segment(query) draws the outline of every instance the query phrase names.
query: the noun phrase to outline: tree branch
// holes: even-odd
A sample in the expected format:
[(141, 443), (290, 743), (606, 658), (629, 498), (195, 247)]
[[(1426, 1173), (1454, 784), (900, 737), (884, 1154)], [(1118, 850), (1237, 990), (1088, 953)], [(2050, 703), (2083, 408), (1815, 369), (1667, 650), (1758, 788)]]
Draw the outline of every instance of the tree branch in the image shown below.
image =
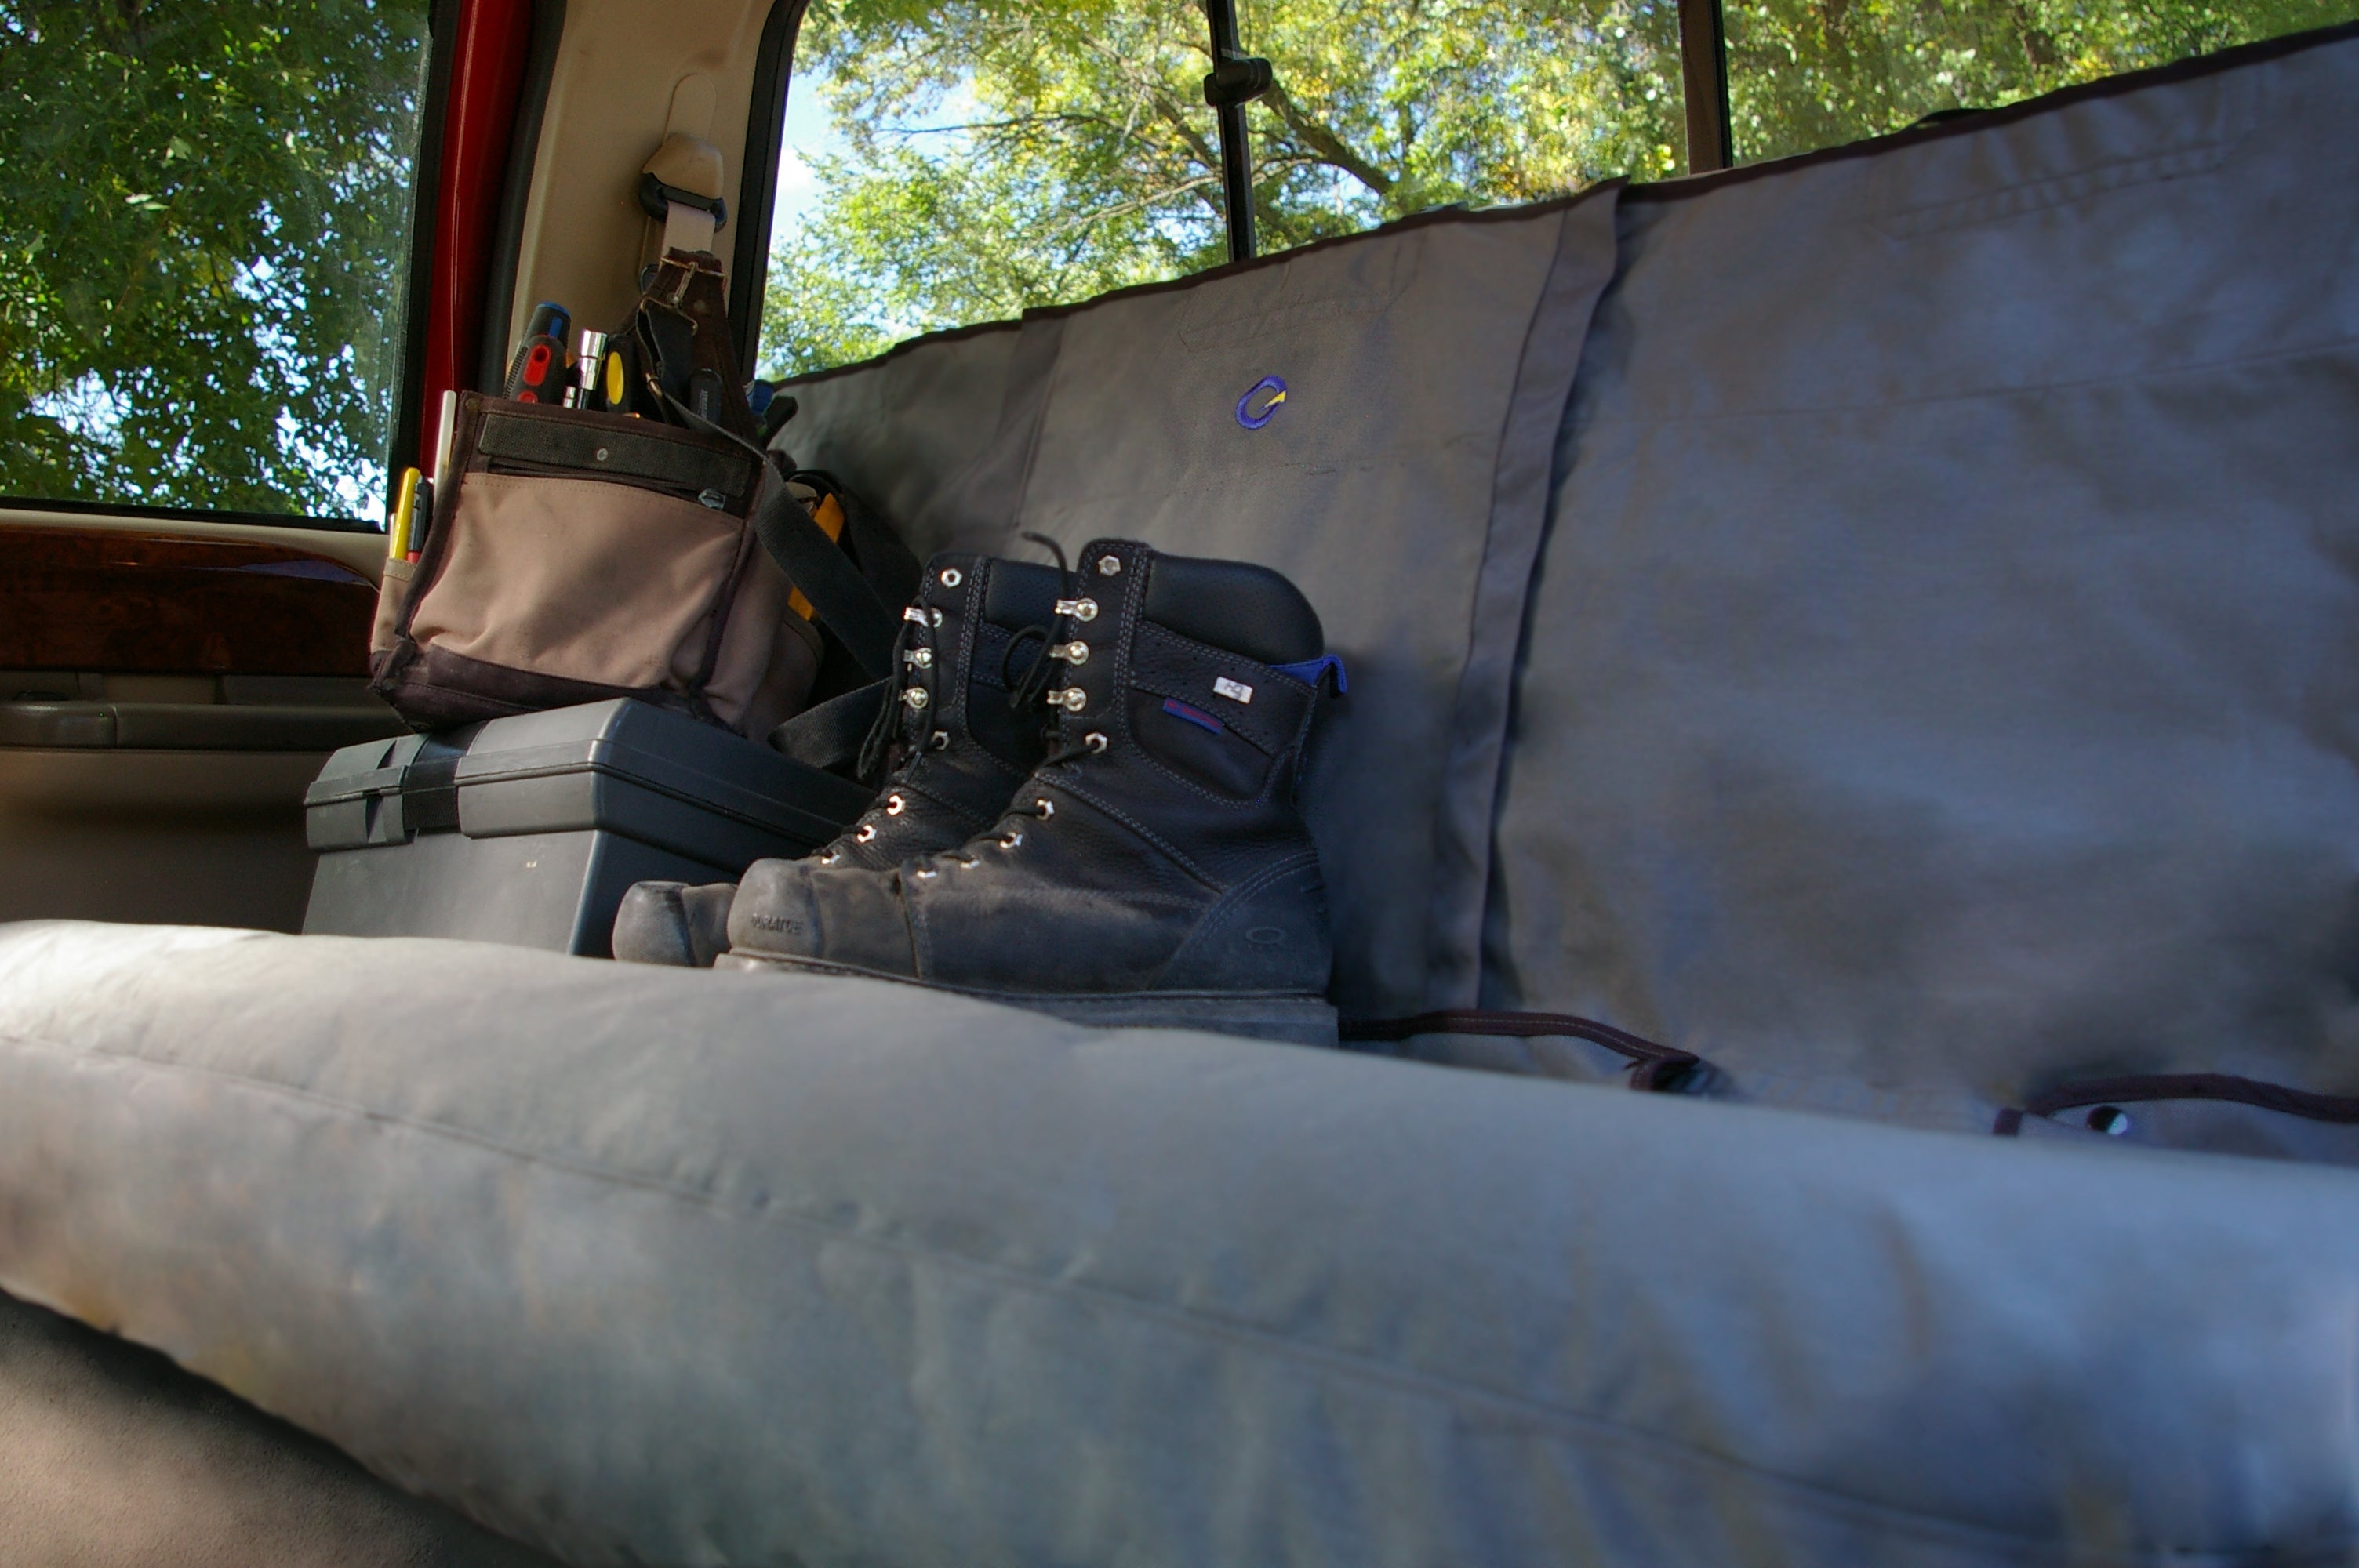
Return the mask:
[(1299, 142), (1317, 155), (1319, 160), (1345, 172), (1380, 197), (1388, 193), (1397, 181), (1348, 147), (1332, 130), (1305, 114), (1280, 84), (1272, 88), (1265, 100)]
[(1219, 182), (1216, 175), (1200, 175), (1172, 186), (1083, 213), (1076, 214), (1051, 228), (1050, 232), (1059, 232), (1091, 227), (1125, 214), (1147, 210), (1163, 201)]
[(1151, 101), (1157, 116), (1168, 124), (1207, 169), (1219, 168), (1218, 156), (1201, 134), (1190, 125), (1178, 103), (1166, 93), (1156, 92)]

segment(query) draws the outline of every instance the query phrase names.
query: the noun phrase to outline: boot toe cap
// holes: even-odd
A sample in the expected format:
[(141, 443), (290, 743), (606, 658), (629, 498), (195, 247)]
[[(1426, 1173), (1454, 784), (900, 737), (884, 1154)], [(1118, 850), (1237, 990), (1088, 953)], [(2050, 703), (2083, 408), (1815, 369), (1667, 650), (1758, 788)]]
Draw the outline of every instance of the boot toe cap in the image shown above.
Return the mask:
[(762, 861), (748, 871), (730, 917), (729, 933), (733, 950), (766, 957), (821, 959), (897, 976), (915, 974), (907, 918), (897, 892), (897, 872), (849, 866), (825, 866), (805, 861)]
[(681, 967), (710, 968), (727, 944), (726, 925), (737, 887), (730, 882), (695, 886), (675, 881), (639, 882), (628, 890), (619, 906), (612, 934), (612, 953), (617, 960)]

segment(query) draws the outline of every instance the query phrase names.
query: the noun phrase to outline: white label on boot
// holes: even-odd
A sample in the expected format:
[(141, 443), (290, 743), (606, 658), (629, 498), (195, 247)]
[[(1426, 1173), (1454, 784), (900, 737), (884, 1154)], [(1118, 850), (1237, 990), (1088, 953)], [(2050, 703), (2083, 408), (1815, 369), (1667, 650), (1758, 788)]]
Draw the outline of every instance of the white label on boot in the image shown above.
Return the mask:
[(1216, 677), (1213, 683), (1213, 690), (1216, 695), (1229, 698), (1243, 704), (1251, 703), (1254, 687), (1224, 677)]

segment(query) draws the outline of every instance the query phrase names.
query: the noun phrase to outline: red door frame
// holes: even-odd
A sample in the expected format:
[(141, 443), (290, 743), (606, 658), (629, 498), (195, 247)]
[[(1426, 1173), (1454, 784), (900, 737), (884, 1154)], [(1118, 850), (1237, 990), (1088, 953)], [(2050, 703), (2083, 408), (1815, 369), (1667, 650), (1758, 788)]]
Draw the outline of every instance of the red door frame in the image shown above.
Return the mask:
[[(460, 0), (444, 116), (437, 189), (433, 248), (425, 294), (427, 315), (419, 431), (421, 449), (433, 441), (444, 392), (470, 388), (485, 330), (505, 331), (505, 324), (484, 321), (496, 225), (532, 34), (533, 0)], [(409, 460), (422, 466), (429, 454), (422, 449)]]

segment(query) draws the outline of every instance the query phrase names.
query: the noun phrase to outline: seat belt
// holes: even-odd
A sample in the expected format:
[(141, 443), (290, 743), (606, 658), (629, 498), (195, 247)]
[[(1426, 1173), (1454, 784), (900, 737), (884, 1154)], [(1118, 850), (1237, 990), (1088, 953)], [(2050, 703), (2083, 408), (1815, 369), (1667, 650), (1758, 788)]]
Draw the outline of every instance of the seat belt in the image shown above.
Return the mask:
[(719, 148), (702, 138), (676, 133), (669, 136), (644, 166), (638, 196), (643, 210), (665, 226), (660, 254), (673, 250), (716, 254), (715, 234), (727, 222), (726, 207), (721, 194), (724, 166)]

